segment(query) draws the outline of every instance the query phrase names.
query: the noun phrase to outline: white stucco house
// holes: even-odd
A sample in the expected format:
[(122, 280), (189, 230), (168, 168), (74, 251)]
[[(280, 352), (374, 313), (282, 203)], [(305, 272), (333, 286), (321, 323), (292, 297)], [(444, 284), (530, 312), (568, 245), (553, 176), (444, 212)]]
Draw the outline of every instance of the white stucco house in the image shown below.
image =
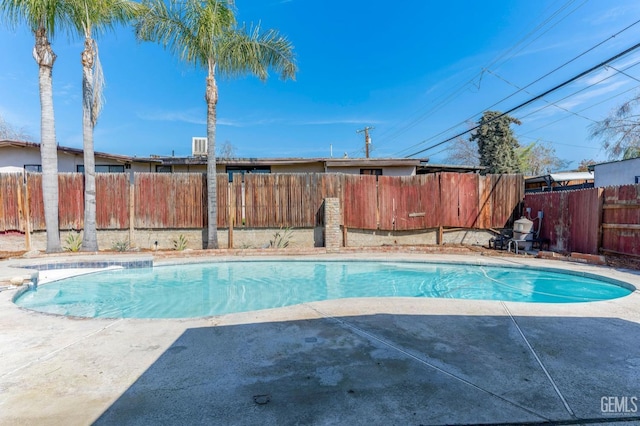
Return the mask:
[(595, 187), (599, 187), (616, 186), (634, 184), (640, 184), (640, 158), (635, 158), (633, 159), (616, 161), (601, 163), (590, 166), (589, 169), (594, 171), (594, 183)]
[[(0, 140), (0, 168), (9, 167), (15, 167), (32, 172), (41, 172), (40, 144), (31, 142), (6, 140)], [(122, 172), (129, 171), (135, 165), (135, 171), (149, 171), (149, 164), (139, 164), (130, 157), (126, 156), (95, 152), (96, 172)], [(71, 172), (81, 172), (83, 169), (83, 149), (58, 146), (58, 170), (60, 173)]]

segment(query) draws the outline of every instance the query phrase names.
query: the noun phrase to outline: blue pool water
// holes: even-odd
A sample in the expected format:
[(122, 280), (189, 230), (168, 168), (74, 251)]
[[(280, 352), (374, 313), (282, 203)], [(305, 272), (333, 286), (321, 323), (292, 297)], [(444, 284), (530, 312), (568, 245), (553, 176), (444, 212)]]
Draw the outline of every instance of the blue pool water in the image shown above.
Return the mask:
[(447, 264), (386, 262), (243, 261), (154, 267), (150, 268), (115, 270), (74, 277), (38, 286), (35, 290), (27, 291), (16, 300), (16, 304), (25, 308), (43, 312), (83, 317), (120, 318), (177, 318), (198, 317), (279, 307), (314, 301), (358, 297), (421, 297), (529, 302), (568, 303), (604, 300), (627, 296), (632, 290), (616, 284), (584, 276), (532, 269)]

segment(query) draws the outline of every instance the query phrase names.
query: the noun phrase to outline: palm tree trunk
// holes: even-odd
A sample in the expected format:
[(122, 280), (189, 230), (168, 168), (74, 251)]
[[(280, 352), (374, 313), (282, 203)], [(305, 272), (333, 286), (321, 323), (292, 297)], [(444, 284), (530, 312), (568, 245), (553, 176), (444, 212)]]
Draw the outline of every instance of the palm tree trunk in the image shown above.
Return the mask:
[(84, 191), (84, 229), (82, 245), (82, 251), (98, 252), (96, 221), (96, 197), (95, 174), (95, 159), (94, 154), (93, 131), (94, 123), (92, 115), (93, 97), (93, 57), (92, 40), (88, 37), (85, 41), (85, 49), (82, 54), (83, 78), (82, 84), (83, 94), (83, 140), (84, 162), (84, 182), (85, 186)]
[(207, 183), (208, 217), (208, 228), (207, 249), (216, 249), (220, 246), (218, 244), (217, 225), (217, 178), (216, 163), (215, 144), (216, 122), (216, 111), (218, 96), (217, 88), (214, 76), (211, 73), (206, 80), (206, 93), (205, 97), (207, 104)]
[(45, 28), (39, 28), (35, 33), (35, 44), (33, 55), (39, 67), (39, 85), (41, 108), (41, 148), (42, 182), (43, 200), (47, 241), (46, 251), (50, 253), (62, 251), (59, 232), (59, 220), (58, 215), (59, 207), (57, 145), (56, 141), (52, 87), (52, 68), (56, 58), (47, 38)]

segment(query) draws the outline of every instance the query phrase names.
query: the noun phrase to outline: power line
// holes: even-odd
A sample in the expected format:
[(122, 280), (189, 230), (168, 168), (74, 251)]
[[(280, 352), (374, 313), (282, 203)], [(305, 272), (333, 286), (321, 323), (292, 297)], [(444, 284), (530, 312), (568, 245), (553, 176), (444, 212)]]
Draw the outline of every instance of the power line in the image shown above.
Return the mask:
[[(529, 42), (513, 53), (508, 57), (503, 62), (496, 65), (496, 70), (497, 69), (506, 63), (518, 53), (541, 37), (548, 32), (565, 19), (585, 4), (589, 0), (585, 0), (571, 11), (540, 34), (535, 38)], [(534, 31), (530, 32), (532, 36), (537, 30), (537, 28), (541, 28), (554, 17), (560, 13), (563, 10), (571, 5), (575, 0), (567, 2), (561, 7), (545, 21), (540, 25), (538, 25)], [(517, 46), (526, 39), (530, 35), (528, 35), (511, 48), (511, 50)], [(489, 65), (484, 68), (487, 69), (498, 62), (498, 60), (495, 60)]]
[[(601, 101), (584, 108), (577, 112), (583, 112), (594, 107), (607, 102), (631, 91), (635, 90), (640, 87), (640, 86), (635, 86), (633, 87)], [(557, 123), (568, 118), (570, 116), (565, 116), (551, 122), (545, 124), (537, 128), (528, 131), (524, 133), (520, 134), (520, 136), (524, 136), (552, 125)]]
[[(611, 62), (624, 56), (640, 47), (640, 42), (631, 47), (592, 67), (587, 70), (580, 73), (573, 77), (534, 97), (502, 113), (491, 120), (494, 121), (517, 110), (522, 108), (567, 85), (581, 78)], [(479, 128), (481, 125), (477, 125), (464, 132), (462, 132), (440, 142), (406, 156), (406, 158), (412, 157), (434, 148)]]
[[(606, 67), (610, 68), (619, 73), (623, 75), (640, 83), (640, 81), (639, 79), (624, 72), (612, 66), (608, 65)], [(625, 68), (627, 69), (631, 68), (629, 67)]]
[[(587, 120), (595, 123), (597, 121), (585, 116), (583, 116), (566, 108), (562, 106), (557, 104), (557, 101), (555, 102), (544, 100), (550, 106), (554, 106), (557, 108), (574, 115)], [(493, 71), (487, 70), (490, 73), (513, 87), (520, 89), (518, 86), (505, 79)], [(524, 90), (524, 93), (531, 94), (531, 92)], [(593, 84), (594, 85), (599, 83), (605, 80), (601, 80), (600, 82)], [(590, 87), (592, 86), (587, 86)]]
[(553, 141), (539, 138), (535, 138), (522, 135), (516, 135), (517, 138), (523, 138), (538, 141), (550, 143), (555, 145), (559, 145), (587, 149), (592, 149), (597, 150), (601, 149), (598, 147), (594, 147), (581, 145), (569, 144)]
[[(640, 23), (640, 19), (639, 19), (600, 42), (545, 74), (513, 93), (484, 109), (483, 111), (489, 110), (512, 97), (555, 72), (575, 61), (588, 53), (601, 46), (605, 43), (621, 34), (639, 23)], [(436, 138), (472, 120), (482, 112), (473, 115), (433, 136), (399, 151), (401, 153), (410, 149), (416, 147)]]
[[(613, 77), (613, 74), (608, 76), (598, 81), (580, 89), (571, 93), (556, 101), (556, 102), (560, 102), (565, 100), (571, 97), (603, 82)], [(552, 105), (546, 105), (531, 112), (518, 118), (522, 119), (528, 117), (547, 108)], [(627, 70), (636, 66), (640, 63), (640, 62), (637, 62), (624, 69)], [(595, 123), (598, 121), (589, 119)]]
[[(572, 4), (576, 0), (568, 0), (568, 1), (521, 38), (520, 40), (506, 51), (494, 59), (477, 73), (468, 81), (456, 89), (443, 99), (433, 106), (407, 123), (404, 127), (400, 128), (389, 136), (386, 135), (391, 132), (391, 129), (379, 135), (383, 141), (396, 138), (427, 118), (440, 107), (445, 105), (454, 99), (470, 85), (479, 87), (479, 83), (475, 83), (476, 78), (482, 80), (482, 76), (486, 69), (497, 63), (505, 56), (542, 28), (556, 16)], [(525, 47), (529, 45), (561, 22), (587, 2), (585, 1), (564, 16), (543, 33), (527, 44), (515, 52), (509, 55), (498, 67), (503, 65), (507, 62)]]

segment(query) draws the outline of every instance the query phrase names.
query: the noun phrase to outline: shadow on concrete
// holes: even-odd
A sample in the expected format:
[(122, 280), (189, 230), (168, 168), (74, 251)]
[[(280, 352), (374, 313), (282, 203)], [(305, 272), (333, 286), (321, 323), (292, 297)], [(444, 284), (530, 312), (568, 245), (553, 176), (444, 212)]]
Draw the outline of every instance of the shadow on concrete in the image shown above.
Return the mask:
[(592, 422), (640, 422), (640, 327), (637, 323), (612, 318), (536, 317), (377, 314), (209, 327), (188, 329), (97, 419), (96, 424), (347, 424), (444, 424), (509, 423), (580, 424)]

